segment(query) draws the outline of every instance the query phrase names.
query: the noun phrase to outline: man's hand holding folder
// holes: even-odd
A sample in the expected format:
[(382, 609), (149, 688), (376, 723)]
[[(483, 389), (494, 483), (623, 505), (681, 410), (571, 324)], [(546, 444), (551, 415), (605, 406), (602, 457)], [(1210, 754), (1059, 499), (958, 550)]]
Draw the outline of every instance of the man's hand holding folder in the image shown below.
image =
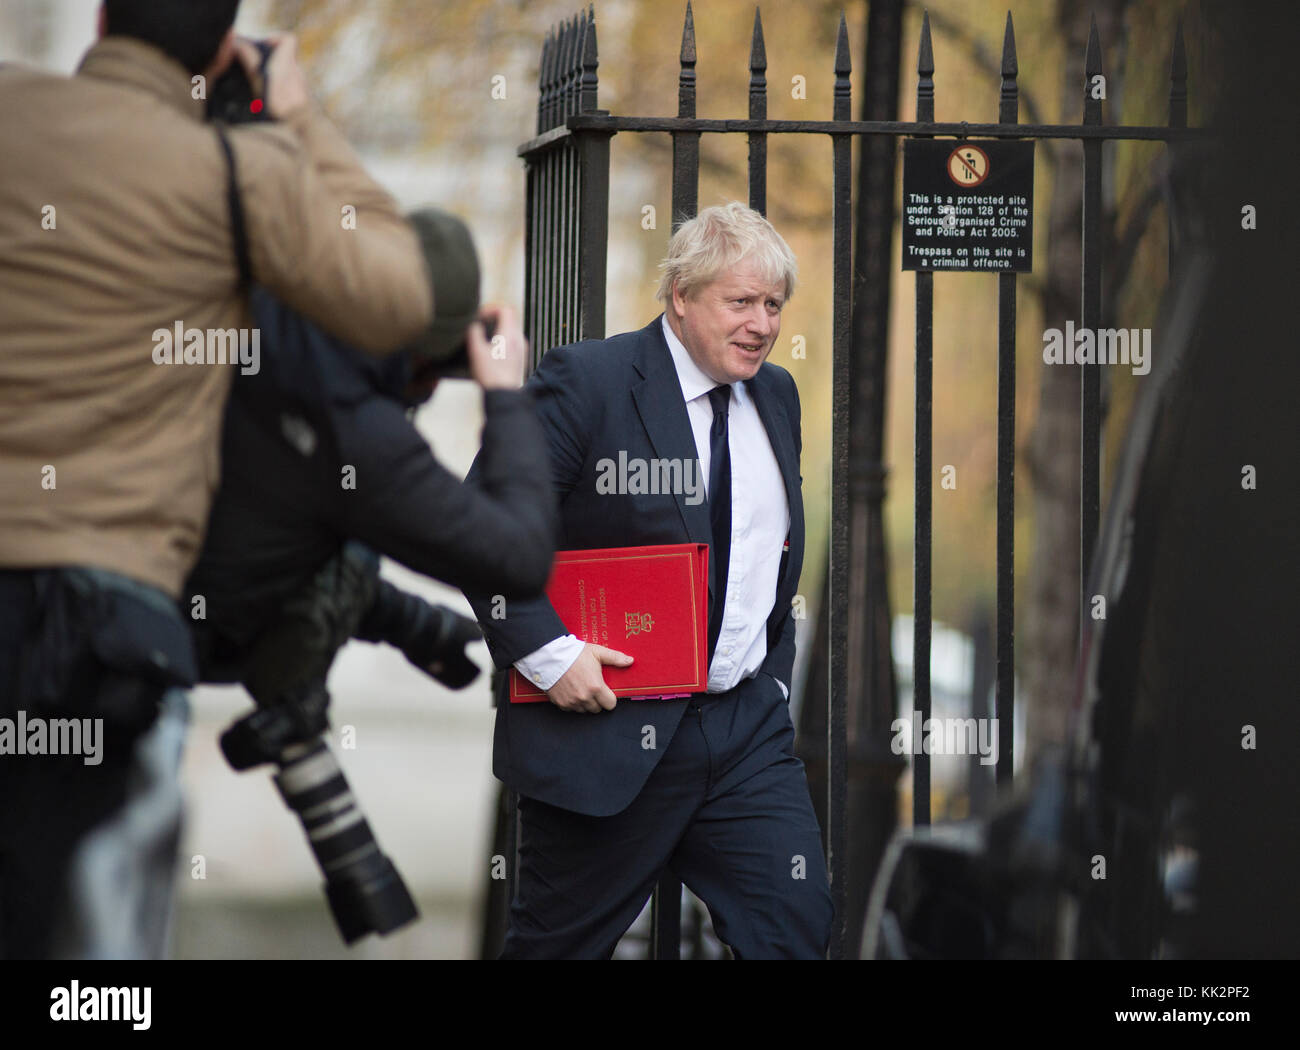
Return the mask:
[(575, 662), (546, 695), (555, 706), (567, 711), (587, 713), (598, 713), (603, 710), (613, 710), (618, 699), (605, 681), (602, 666), (627, 667), (633, 663), (633, 658), (628, 654), (588, 642)]
[(513, 704), (548, 700), (563, 710), (590, 713), (613, 710), (619, 698), (663, 698), (705, 691), (708, 677), (707, 622), (708, 546), (703, 544), (667, 545), (557, 552), (546, 594), (568, 630), (585, 644), (577, 659), (547, 693), (540, 690), (516, 671), (511, 672), (510, 700)]

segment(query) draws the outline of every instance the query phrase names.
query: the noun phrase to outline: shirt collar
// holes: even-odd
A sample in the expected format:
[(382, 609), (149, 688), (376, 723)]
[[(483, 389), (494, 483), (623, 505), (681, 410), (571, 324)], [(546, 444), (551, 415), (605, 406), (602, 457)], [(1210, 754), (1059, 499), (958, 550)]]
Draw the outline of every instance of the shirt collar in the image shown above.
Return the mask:
[[(706, 394), (719, 384), (700, 369), (684, 345), (671, 328), (665, 312), (661, 318), (664, 335), (674, 363), (684, 399), (688, 403)], [(739, 387), (741, 383), (732, 383), (733, 389)]]
[(122, 84), (145, 91), (182, 113), (199, 121), (205, 120), (205, 101), (192, 96), (192, 77), (181, 64), (156, 47), (138, 39), (120, 35), (113, 35), (101, 39), (85, 54), (76, 74)]

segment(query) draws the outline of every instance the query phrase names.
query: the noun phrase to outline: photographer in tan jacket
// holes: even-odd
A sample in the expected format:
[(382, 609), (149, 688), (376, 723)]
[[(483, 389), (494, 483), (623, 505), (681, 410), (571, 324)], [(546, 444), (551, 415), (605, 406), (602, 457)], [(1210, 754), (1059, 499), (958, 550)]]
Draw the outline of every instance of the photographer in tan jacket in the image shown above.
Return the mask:
[[(432, 319), (432, 292), (416, 238), (388, 194), (368, 177), (345, 142), (309, 100), (291, 37), (279, 38), (260, 83), (257, 48), (232, 34), (238, 0), (105, 0), (100, 37), (72, 78), (9, 65), (0, 69), (0, 439), (0, 955), (157, 954), (162, 946), (158, 883), (120, 878), (111, 892), (138, 891), (132, 900), (100, 898), (99, 911), (143, 913), (130, 934), (108, 947), (93, 941), (85, 898), (111, 889), (92, 878), (64, 901), (69, 871), (91, 869), (73, 854), (97, 841), (89, 832), (122, 822), (143, 784), (174, 801), (184, 687), (193, 682), (193, 652), (176, 600), (199, 551), (219, 472), (220, 424), (234, 369), (257, 369), (260, 342), (250, 323), (229, 213), (229, 172), (216, 129), (205, 120), (205, 91), (233, 61), (243, 63), (273, 122), (229, 128), (253, 280), (332, 334), (374, 354), (398, 349)], [(149, 842), (131, 825), (141, 857), (176, 831), (169, 817)], [(176, 812), (155, 800), (150, 813)]]

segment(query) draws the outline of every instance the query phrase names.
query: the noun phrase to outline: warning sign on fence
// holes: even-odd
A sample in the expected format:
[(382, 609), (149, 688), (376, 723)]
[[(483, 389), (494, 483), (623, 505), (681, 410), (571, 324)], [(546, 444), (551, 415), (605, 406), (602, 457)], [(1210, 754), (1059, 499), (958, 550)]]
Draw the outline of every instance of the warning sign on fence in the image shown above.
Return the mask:
[(1031, 272), (1032, 268), (1033, 202), (1033, 141), (968, 141), (909, 139), (904, 142), (902, 269), (906, 270)]

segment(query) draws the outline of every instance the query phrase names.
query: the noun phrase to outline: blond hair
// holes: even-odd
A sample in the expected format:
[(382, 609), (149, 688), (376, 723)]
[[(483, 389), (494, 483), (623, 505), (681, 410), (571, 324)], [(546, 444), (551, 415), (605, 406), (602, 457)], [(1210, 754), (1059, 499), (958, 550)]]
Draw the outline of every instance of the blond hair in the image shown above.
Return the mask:
[(768, 220), (756, 211), (737, 201), (707, 208), (683, 224), (671, 237), (667, 256), (660, 265), (661, 278), (656, 298), (666, 304), (671, 298), (674, 286), (686, 297), (719, 277), (722, 273), (743, 260), (756, 262), (760, 276), (771, 283), (784, 283), (786, 301), (793, 295), (797, 276), (797, 265), (793, 252)]

